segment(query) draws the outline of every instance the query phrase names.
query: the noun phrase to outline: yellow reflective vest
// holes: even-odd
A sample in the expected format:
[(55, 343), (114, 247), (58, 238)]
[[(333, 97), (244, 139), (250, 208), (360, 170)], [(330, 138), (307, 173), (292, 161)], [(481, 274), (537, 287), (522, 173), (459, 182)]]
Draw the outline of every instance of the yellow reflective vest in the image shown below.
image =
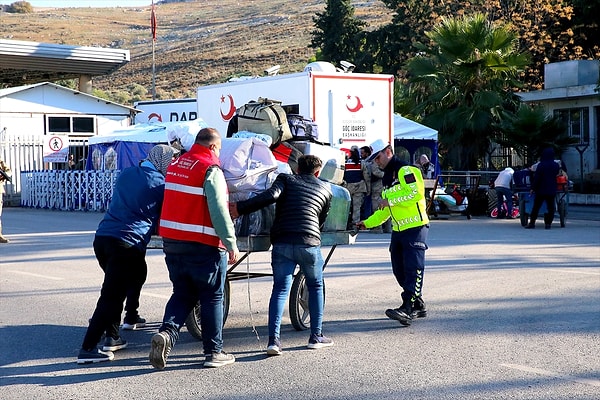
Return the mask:
[(371, 216), (364, 221), (365, 227), (370, 228), (378, 226), (391, 218), (393, 231), (400, 231), (429, 224), (429, 220), (426, 211), (426, 204), (424, 182), (420, 171), (417, 167), (409, 166), (402, 166), (398, 172), (397, 181), (389, 188), (384, 189), (382, 193), (382, 199), (387, 200), (388, 205), (375, 211)]

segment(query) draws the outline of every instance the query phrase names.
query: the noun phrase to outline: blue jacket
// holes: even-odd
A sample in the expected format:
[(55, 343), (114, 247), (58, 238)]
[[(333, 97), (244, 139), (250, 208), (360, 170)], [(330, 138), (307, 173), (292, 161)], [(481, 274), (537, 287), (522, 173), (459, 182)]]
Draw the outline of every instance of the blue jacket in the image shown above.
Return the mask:
[(114, 237), (130, 245), (135, 246), (144, 251), (152, 236), (155, 232), (161, 209), (164, 195), (164, 176), (149, 162), (145, 161), (139, 166), (126, 168), (119, 174), (113, 191), (113, 195), (108, 209), (98, 227), (95, 235)]
[(554, 152), (552, 148), (547, 148), (543, 150), (540, 160), (533, 177), (532, 188), (535, 194), (544, 195), (555, 195), (557, 190), (557, 185), (556, 178), (559, 172), (560, 167), (554, 160)]

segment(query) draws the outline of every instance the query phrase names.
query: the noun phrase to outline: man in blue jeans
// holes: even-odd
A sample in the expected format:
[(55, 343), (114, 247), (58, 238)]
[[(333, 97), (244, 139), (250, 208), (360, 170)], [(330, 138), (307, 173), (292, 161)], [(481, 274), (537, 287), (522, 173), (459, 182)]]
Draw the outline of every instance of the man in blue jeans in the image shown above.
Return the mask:
[(497, 177), (494, 182), (494, 188), (497, 194), (497, 218), (500, 219), (502, 218), (502, 206), (506, 200), (506, 205), (507, 211), (506, 218), (512, 219), (513, 200), (512, 197), (513, 195), (512, 190), (514, 171), (511, 167), (507, 167), (502, 171), (501, 171)]
[(224, 286), (226, 278), (227, 263), (235, 263), (239, 256), (234, 226), (228, 211), (228, 194), (226, 181), (220, 165), (221, 136), (215, 128), (204, 128), (199, 131), (191, 148), (168, 167), (165, 182), (164, 202), (160, 217), (159, 233), (163, 238), (163, 249), (173, 291), (165, 307), (163, 320), (158, 332), (151, 339), (150, 363), (157, 369), (164, 369), (170, 352), (179, 337), (179, 332), (190, 312), (200, 302), (203, 349), (205, 360), (203, 366), (209, 368), (218, 368), (235, 362), (235, 357), (223, 351), (223, 341), (222, 337)]
[(333, 345), (333, 340), (322, 335), (322, 326), (324, 299), (322, 270), (324, 262), (322, 257), (320, 229), (324, 225), (330, 206), (333, 195), (328, 183), (321, 181), (316, 177), (322, 165), (322, 161), (317, 156), (305, 155), (298, 158), (298, 175), (282, 174), (278, 175), (271, 188), (247, 200), (230, 204), (230, 213), (233, 218), (256, 211), (270, 204), (276, 203), (275, 216), (270, 235), (273, 246), (272, 253), (273, 287), (269, 305), (269, 340), (267, 350), (269, 356), (281, 354), (280, 327), (286, 300), (289, 294), (295, 269), (298, 264), (304, 275), (309, 294), (309, 308), (311, 333), (308, 344), (308, 349), (317, 349)]

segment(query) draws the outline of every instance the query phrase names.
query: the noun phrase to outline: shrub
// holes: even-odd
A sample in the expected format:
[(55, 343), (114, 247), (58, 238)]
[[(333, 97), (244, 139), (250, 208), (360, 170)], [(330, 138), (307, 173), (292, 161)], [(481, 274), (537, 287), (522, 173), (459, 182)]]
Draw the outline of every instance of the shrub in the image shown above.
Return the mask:
[(12, 13), (20, 13), (22, 14), (33, 13), (33, 8), (31, 4), (29, 2), (25, 1), (17, 1), (11, 4), (10, 4), (7, 10), (7, 12)]

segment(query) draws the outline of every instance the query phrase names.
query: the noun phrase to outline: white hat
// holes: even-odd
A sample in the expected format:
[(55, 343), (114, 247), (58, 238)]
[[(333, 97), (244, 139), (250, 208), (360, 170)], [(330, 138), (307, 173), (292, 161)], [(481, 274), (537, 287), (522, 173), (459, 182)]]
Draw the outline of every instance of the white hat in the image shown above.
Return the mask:
[(367, 161), (371, 161), (375, 159), (379, 154), (380, 152), (390, 146), (389, 145), (389, 144), (380, 139), (378, 139), (370, 145), (371, 149), (372, 149), (372, 153), (367, 159)]

